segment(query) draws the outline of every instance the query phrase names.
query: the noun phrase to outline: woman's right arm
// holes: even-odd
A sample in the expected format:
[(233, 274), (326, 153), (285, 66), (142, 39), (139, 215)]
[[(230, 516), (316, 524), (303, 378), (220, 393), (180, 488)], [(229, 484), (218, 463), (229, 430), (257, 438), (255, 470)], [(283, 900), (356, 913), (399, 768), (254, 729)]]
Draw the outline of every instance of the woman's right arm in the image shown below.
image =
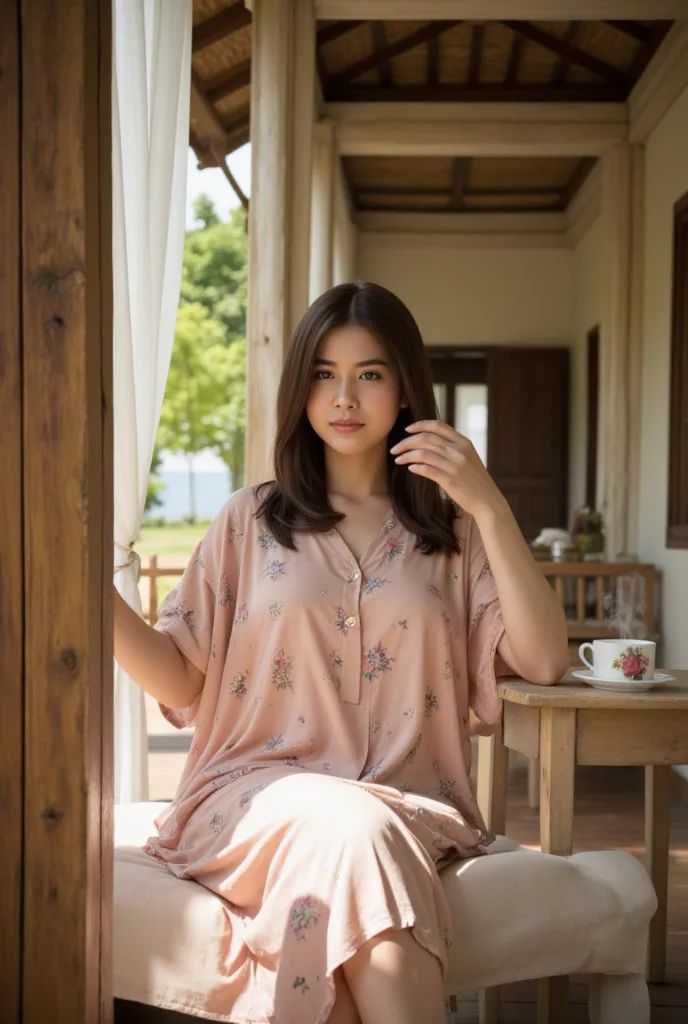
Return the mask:
[(181, 652), (170, 636), (149, 626), (126, 602), (115, 588), (114, 597), (114, 651), (116, 661), (137, 684), (159, 702), (171, 708), (186, 708), (192, 704), (203, 688), (204, 676)]

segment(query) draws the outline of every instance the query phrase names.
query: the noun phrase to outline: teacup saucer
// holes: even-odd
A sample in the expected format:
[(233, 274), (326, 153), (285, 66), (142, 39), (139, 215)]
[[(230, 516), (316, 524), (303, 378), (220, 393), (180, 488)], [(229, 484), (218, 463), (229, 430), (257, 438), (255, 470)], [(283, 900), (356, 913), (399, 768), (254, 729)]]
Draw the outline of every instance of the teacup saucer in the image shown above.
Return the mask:
[(648, 691), (674, 680), (672, 675), (656, 672), (652, 680), (606, 680), (596, 676), (589, 670), (574, 670), (571, 674), (578, 679), (597, 689), (619, 692), (641, 692)]

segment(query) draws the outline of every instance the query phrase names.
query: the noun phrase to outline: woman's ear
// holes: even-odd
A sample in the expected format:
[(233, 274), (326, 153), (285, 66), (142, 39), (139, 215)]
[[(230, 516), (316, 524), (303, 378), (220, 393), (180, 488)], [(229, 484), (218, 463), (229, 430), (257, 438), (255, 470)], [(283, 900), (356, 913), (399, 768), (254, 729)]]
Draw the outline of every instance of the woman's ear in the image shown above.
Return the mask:
[(403, 398), (400, 404), (400, 408), (403, 409), (409, 408), (409, 402), (404, 399)]

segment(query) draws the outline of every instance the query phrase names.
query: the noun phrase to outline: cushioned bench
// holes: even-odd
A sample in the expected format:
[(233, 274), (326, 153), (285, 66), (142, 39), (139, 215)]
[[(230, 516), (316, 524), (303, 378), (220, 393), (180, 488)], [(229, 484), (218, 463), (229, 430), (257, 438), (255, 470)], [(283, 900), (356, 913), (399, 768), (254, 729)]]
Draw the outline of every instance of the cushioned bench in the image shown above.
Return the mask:
[[(574, 974), (590, 975), (590, 1019), (595, 1024), (649, 1024), (650, 1012), (645, 970), (648, 924), (657, 906), (653, 888), (642, 865), (630, 854), (619, 852), (580, 853), (564, 859), (526, 850), (501, 837), (492, 845), (489, 856), (450, 865), (441, 875), (458, 932), (472, 941), (455, 942), (451, 950), (445, 988), (447, 996), (522, 980)], [(148, 803), (117, 806), (114, 902), (114, 983), (118, 1021), (171, 1023), (180, 1020), (176, 1013), (148, 1011), (138, 1004), (202, 1016), (203, 993), (215, 986), (219, 968), (209, 955), (205, 937), (222, 926), (223, 900), (196, 883), (177, 879), (138, 848), (154, 830), (153, 820), (164, 805)]]

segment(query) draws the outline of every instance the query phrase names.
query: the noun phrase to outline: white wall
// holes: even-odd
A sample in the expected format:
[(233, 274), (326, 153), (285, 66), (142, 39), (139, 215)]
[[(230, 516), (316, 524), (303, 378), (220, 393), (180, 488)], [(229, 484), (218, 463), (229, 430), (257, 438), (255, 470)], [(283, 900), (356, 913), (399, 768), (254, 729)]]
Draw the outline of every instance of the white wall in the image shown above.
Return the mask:
[(569, 505), (571, 510), (584, 500), (586, 387), (585, 352), (585, 331), (597, 322), (598, 299), (596, 287), (599, 279), (595, 258), (596, 232), (592, 228), (574, 251), (564, 245), (563, 239), (547, 248), (517, 247), (513, 239), (507, 247), (490, 247), (485, 237), (474, 247), (465, 237), (445, 235), (388, 234), (361, 232), (359, 236), (359, 273), (362, 278), (380, 283), (399, 295), (413, 312), (427, 345), (479, 346), (483, 345), (556, 346), (571, 349), (571, 460)]
[(410, 233), (370, 233), (362, 231), (359, 236), (359, 277), (379, 283), (396, 293), (410, 308), (428, 345), (532, 345), (567, 346), (572, 342), (573, 306), (573, 254), (568, 248), (487, 248), (483, 241), (479, 248), (467, 245), (465, 239), (455, 235), (420, 236)]
[(599, 324), (602, 311), (602, 251), (601, 224), (598, 218), (578, 242), (574, 251), (574, 340), (572, 348), (572, 436), (570, 486), (570, 501), (572, 509), (584, 505), (587, 451), (587, 333)]
[(662, 661), (666, 666), (688, 669), (688, 631), (686, 627), (688, 604), (688, 550), (667, 550), (665, 543), (668, 472), (668, 410), (670, 365), (673, 205), (688, 189), (688, 90), (685, 90), (650, 137), (646, 145), (646, 179), (641, 436), (639, 523), (638, 537), (641, 557), (660, 566), (663, 571), (661, 621), (664, 640)]

